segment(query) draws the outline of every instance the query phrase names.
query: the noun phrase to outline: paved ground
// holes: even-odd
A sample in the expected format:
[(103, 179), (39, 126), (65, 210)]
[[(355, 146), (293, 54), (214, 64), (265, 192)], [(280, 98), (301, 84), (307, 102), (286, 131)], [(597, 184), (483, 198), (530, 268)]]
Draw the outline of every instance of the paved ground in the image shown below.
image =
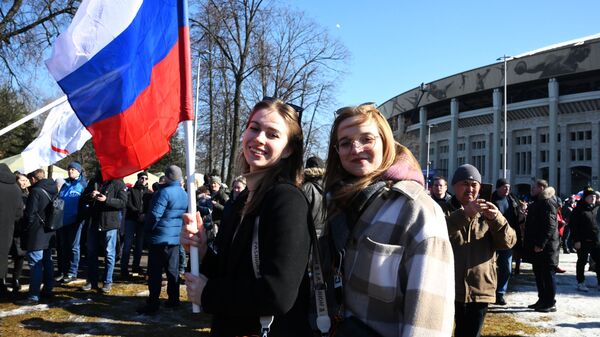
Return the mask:
[(568, 271), (563, 274), (557, 274), (557, 312), (544, 314), (528, 309), (527, 305), (535, 303), (537, 299), (537, 292), (533, 278), (530, 264), (522, 264), (523, 274), (512, 278), (510, 287), (512, 291), (508, 293), (506, 298), (508, 305), (504, 307), (492, 306), (490, 312), (502, 312), (514, 315), (518, 321), (539, 327), (548, 328), (552, 332), (544, 333), (540, 337), (556, 336), (565, 337), (595, 337), (600, 336), (600, 293), (594, 272), (588, 272), (586, 266), (586, 285), (591, 289), (587, 294), (576, 290), (575, 267), (577, 258), (577, 254), (560, 254), (560, 266)]

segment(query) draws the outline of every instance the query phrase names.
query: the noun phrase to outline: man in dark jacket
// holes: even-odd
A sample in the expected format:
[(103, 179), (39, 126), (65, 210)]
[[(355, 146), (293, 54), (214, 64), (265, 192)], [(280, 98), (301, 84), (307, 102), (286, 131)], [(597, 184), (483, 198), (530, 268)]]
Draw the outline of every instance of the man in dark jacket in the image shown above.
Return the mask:
[[(43, 222), (48, 220), (46, 217), (46, 208), (58, 192), (56, 184), (52, 179), (46, 179), (46, 174), (44, 170), (39, 169), (27, 175), (31, 181), (32, 185), (27, 203), (25, 214), (27, 222), (24, 231), (24, 241), (22, 241), (23, 248), (27, 251), (27, 257), (31, 275), (28, 298), (17, 303), (23, 305), (33, 305), (39, 302), (40, 296), (45, 297), (51, 297), (54, 283), (53, 265), (50, 247), (50, 241), (54, 233), (44, 231)], [(43, 282), (44, 288), (40, 289)]]
[(15, 180), (15, 176), (10, 170), (6, 164), (0, 164), (0, 299), (8, 294), (4, 280), (6, 274), (8, 269), (8, 254), (12, 244), (15, 221), (22, 217), (23, 207), (22, 194)]
[(188, 207), (188, 197), (181, 185), (182, 177), (182, 170), (177, 166), (171, 165), (165, 171), (166, 182), (155, 194), (152, 200), (151, 210), (145, 223), (147, 236), (150, 244), (148, 260), (148, 279), (149, 297), (146, 305), (136, 309), (139, 314), (153, 314), (157, 312), (160, 305), (159, 298), (161, 287), (163, 270), (166, 271), (168, 283), (167, 288), (168, 300), (165, 306), (170, 307), (175, 307), (179, 305), (179, 267), (180, 233), (183, 222), (182, 216)]
[[(592, 187), (588, 187), (584, 190), (582, 198), (577, 204), (571, 215), (571, 220), (569, 224), (571, 226), (574, 246), (577, 251), (576, 277), (578, 283), (577, 290), (587, 292), (588, 288), (585, 284), (585, 266), (588, 262), (588, 257), (591, 256), (594, 261), (600, 261), (600, 227), (597, 221), (598, 206), (596, 203), (597, 197)], [(599, 288), (600, 290), (600, 268), (596, 268), (595, 272), (597, 277)]]
[(64, 226), (57, 231), (58, 245), (59, 272), (61, 273), (63, 283), (67, 284), (76, 280), (78, 271), (80, 256), (80, 241), (83, 222), (78, 213), (79, 201), (87, 185), (87, 181), (83, 175), (83, 168), (79, 162), (73, 161), (68, 166), (68, 178), (66, 179), (59, 192), (59, 198), (64, 199), (64, 216), (63, 220)]
[(496, 189), (492, 196), (492, 201), (496, 206), (502, 215), (505, 217), (509, 224), (517, 234), (517, 242), (513, 249), (497, 250), (497, 264), (498, 282), (496, 292), (496, 305), (507, 305), (504, 296), (507, 290), (508, 284), (512, 269), (513, 250), (519, 251), (522, 244), (521, 226), (525, 219), (524, 215), (520, 211), (520, 204), (518, 199), (510, 191), (510, 184), (505, 178), (499, 178), (496, 183)]
[(122, 180), (112, 180), (104, 181), (100, 171), (98, 171), (93, 181), (92, 180), (84, 193), (84, 198), (83, 207), (87, 208), (90, 216), (90, 222), (87, 234), (87, 248), (88, 270), (87, 281), (82, 290), (87, 291), (98, 288), (98, 260), (99, 250), (103, 249), (105, 253), (105, 263), (102, 292), (109, 293), (112, 288), (112, 278), (115, 264), (116, 246), (118, 231), (122, 218), (122, 210), (125, 209), (127, 201), (127, 194), (125, 185)]
[(135, 237), (135, 247), (133, 255), (132, 271), (135, 273), (141, 273), (140, 262), (142, 253), (144, 233), (144, 195), (148, 193), (148, 176), (147, 172), (141, 172), (137, 174), (138, 179), (134, 186), (128, 190), (128, 196), (126, 213), (125, 218), (125, 232), (123, 240), (123, 245), (121, 257), (121, 277), (125, 279), (129, 278), (129, 260), (131, 248)]
[(448, 188), (446, 179), (442, 176), (437, 176), (433, 178), (432, 182), (431, 195), (432, 199), (442, 207), (451, 199), (452, 195), (447, 192)]
[(307, 159), (304, 172), (304, 181), (302, 185), (302, 189), (307, 198), (313, 221), (318, 237), (321, 237), (321, 233), (324, 227), (325, 217), (323, 213), (323, 179), (325, 172), (325, 166), (322, 160), (318, 156), (314, 156)]
[(555, 271), (555, 267), (558, 266), (559, 245), (557, 217), (557, 212), (558, 206), (555, 201), (555, 192), (554, 188), (549, 186), (547, 181), (540, 179), (535, 181), (531, 188), (531, 196), (533, 201), (528, 207), (525, 229), (525, 242), (524, 248), (527, 254), (531, 255), (531, 261), (535, 276), (538, 293), (538, 301), (528, 307), (540, 312), (556, 312), (555, 299), (556, 290)]

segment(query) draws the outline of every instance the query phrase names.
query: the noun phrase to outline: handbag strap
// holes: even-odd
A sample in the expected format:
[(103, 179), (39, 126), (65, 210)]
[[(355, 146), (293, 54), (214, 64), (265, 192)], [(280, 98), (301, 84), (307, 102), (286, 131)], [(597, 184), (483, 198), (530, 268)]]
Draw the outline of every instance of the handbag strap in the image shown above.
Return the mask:
[[(258, 236), (259, 232), (259, 228), (260, 216), (255, 217), (253, 232), (251, 250), (253, 268), (256, 279), (261, 279), (260, 268), (259, 242), (259, 238)], [(270, 315), (260, 316), (261, 332), (261, 337), (267, 337), (271, 326), (274, 320), (274, 316)]]

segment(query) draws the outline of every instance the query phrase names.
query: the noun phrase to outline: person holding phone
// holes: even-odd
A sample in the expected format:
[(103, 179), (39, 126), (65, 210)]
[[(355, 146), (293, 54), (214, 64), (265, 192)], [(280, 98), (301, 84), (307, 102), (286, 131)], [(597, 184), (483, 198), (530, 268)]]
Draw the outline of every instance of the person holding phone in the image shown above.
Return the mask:
[(478, 199), (481, 185), (481, 176), (478, 169), (468, 163), (457, 168), (452, 179), (452, 183), (455, 194), (444, 206), (449, 237), (453, 248), (455, 272), (455, 328), (454, 335), (464, 337), (478, 337), (486, 314), (488, 305), (496, 302), (496, 293), (497, 279), (496, 270), (493, 265), (496, 250), (509, 249), (517, 242), (516, 234), (494, 204), (483, 199)]

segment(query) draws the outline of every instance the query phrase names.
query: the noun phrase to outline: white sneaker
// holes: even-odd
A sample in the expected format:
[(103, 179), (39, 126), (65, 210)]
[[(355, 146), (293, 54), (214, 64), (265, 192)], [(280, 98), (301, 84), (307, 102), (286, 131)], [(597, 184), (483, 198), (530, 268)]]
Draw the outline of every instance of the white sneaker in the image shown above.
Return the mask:
[(577, 288), (578, 291), (587, 292), (589, 291), (588, 287), (583, 283), (578, 283)]

